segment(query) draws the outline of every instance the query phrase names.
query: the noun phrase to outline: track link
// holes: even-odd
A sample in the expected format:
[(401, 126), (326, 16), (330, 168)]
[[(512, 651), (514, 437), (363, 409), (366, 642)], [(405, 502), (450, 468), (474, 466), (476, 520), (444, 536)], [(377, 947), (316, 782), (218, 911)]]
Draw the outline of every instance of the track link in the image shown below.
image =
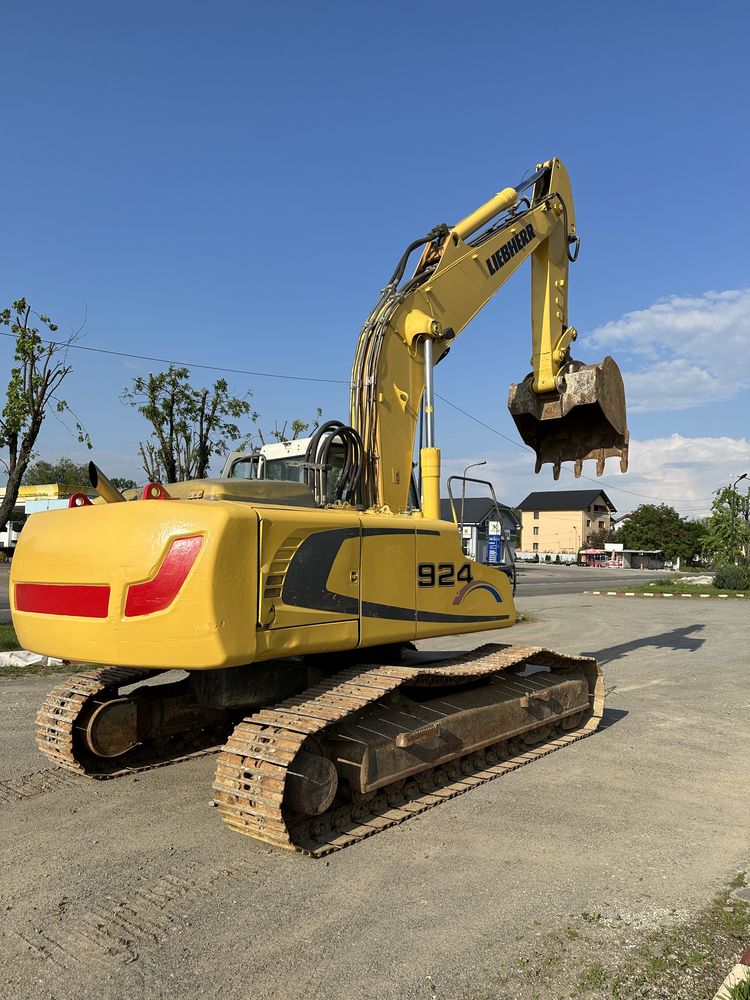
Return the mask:
[(219, 749), (226, 729), (216, 732), (212, 741), (205, 729), (180, 735), (179, 740), (171, 740), (168, 747), (161, 745), (157, 748), (147, 743), (138, 746), (122, 757), (108, 763), (82, 751), (76, 730), (79, 719), (93, 699), (114, 695), (119, 688), (139, 682), (158, 674), (158, 670), (115, 668), (111, 667), (83, 672), (68, 677), (50, 692), (36, 716), (36, 741), (38, 749), (54, 764), (77, 774), (99, 779), (115, 778), (215, 752)]
[[(594, 733), (603, 715), (604, 685), (600, 669), (593, 658), (565, 656), (537, 647), (490, 644), (439, 665), (422, 667), (392, 666), (359, 667), (346, 670), (297, 696), (246, 718), (234, 730), (220, 755), (214, 787), (215, 800), (223, 820), (236, 831), (278, 847), (320, 857), (353, 844), (458, 795)], [(502, 740), (493, 746), (388, 785), (368, 801), (334, 807), (321, 816), (300, 821), (286, 818), (283, 805), (285, 784), (291, 765), (307, 740), (392, 693), (401, 685), (440, 686), (460, 684), (529, 663), (556, 668), (583, 666), (589, 678), (591, 709), (578, 727), (566, 732), (560, 724), (535, 747), (516, 739)]]

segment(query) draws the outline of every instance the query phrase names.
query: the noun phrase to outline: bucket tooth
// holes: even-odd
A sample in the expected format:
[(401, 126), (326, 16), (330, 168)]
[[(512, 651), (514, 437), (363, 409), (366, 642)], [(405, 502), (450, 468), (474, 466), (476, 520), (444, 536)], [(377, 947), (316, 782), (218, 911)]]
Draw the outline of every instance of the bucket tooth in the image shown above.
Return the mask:
[(571, 360), (557, 377), (557, 391), (541, 394), (532, 391), (533, 375), (510, 387), (508, 407), (523, 440), (536, 454), (535, 472), (539, 472), (543, 464), (552, 464), (554, 480), (558, 480), (561, 462), (573, 461), (576, 478), (581, 475), (584, 460), (595, 459), (597, 475), (603, 475), (606, 458), (619, 456), (621, 472), (627, 471), (629, 438), (627, 427), (624, 386), (621, 373), (615, 361), (608, 355), (600, 364), (586, 365)]

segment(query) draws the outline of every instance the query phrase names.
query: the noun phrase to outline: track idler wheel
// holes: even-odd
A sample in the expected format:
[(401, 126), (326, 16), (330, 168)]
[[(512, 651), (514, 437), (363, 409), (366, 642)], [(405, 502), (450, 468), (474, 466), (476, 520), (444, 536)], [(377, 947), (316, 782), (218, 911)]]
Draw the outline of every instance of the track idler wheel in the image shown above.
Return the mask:
[(300, 751), (289, 768), (285, 793), (285, 803), (295, 812), (302, 816), (318, 816), (325, 812), (332, 804), (338, 788), (338, 776), (335, 766), (331, 760), (318, 754)]
[(128, 698), (119, 698), (102, 702), (95, 702), (93, 710), (80, 728), (86, 748), (98, 757), (105, 758), (117, 758), (136, 747), (150, 727), (150, 714), (148, 706)]

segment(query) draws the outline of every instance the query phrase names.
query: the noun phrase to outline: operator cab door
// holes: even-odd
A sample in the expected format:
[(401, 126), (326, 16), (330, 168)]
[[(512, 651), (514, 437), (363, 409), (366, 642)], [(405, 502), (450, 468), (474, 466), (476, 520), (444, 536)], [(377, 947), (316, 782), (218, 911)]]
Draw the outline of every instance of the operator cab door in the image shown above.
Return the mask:
[(362, 514), (361, 519), (362, 528), (361, 573), (361, 630), (360, 645), (365, 646), (410, 641), (416, 637), (416, 583), (415, 574), (416, 552), (416, 530), (413, 518)]

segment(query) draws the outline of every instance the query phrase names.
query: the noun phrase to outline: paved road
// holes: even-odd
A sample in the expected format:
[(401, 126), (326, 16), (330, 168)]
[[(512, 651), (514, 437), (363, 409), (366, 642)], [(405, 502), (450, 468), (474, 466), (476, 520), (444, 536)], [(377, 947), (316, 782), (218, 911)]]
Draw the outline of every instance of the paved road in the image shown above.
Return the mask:
[(573, 653), (593, 652), (603, 661), (609, 692), (609, 726), (600, 733), (318, 863), (269, 849), (224, 829), (209, 804), (214, 759), (203, 758), (126, 779), (97, 783), (48, 770), (33, 746), (33, 713), (52, 680), (32, 677), (0, 681), (0, 913), (0, 998), (232, 1000), (257, 996), (272, 1000), (406, 1000), (436, 997), (451, 1000), (487, 995), (481, 984), (517, 966), (519, 934), (534, 942), (564, 926), (570, 915), (597, 912), (614, 924), (622, 913), (657, 926), (673, 909), (690, 914), (750, 861), (747, 792), (743, 777), (749, 771), (746, 611), (733, 602), (639, 602), (561, 594), (539, 597), (525, 594), (518, 603), (536, 619), (514, 630), (422, 644), (440, 649), (467, 647), (488, 639), (545, 644)]
[(570, 593), (581, 593), (587, 590), (610, 589), (627, 584), (642, 584), (673, 575), (666, 571), (646, 571), (608, 568), (593, 568), (573, 566), (517, 563), (518, 587), (517, 596), (527, 595), (536, 596)]

